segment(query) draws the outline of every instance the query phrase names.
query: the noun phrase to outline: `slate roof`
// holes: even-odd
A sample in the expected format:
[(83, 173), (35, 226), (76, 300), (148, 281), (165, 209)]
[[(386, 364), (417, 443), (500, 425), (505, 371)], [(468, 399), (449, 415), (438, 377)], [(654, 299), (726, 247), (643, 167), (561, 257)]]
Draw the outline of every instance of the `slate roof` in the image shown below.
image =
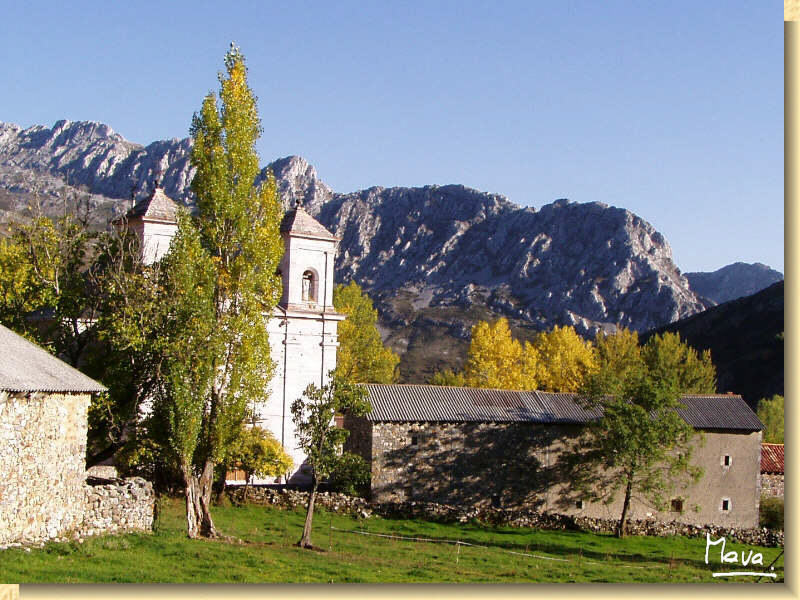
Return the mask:
[[(548, 424), (583, 424), (602, 415), (599, 410), (588, 410), (577, 402), (577, 395), (534, 391), (516, 391), (423, 385), (395, 384), (365, 384), (373, 410), (365, 417), (372, 422), (524, 422)], [(763, 429), (762, 424), (739, 395), (688, 395), (681, 398), (686, 407), (679, 409), (679, 414), (689, 424), (699, 429), (717, 429), (755, 431)]]
[(312, 217), (298, 204), (295, 209), (289, 210), (285, 215), (280, 226), (280, 232), (307, 236), (327, 240), (338, 241), (339, 238), (330, 233), (326, 228)]
[(761, 472), (772, 474), (784, 474), (784, 444), (761, 443)]
[(162, 221), (173, 223), (177, 223), (177, 213), (178, 205), (164, 193), (162, 188), (156, 187), (151, 194), (137, 203), (126, 215), (128, 219), (135, 218), (139, 218)]
[(0, 391), (17, 392), (79, 392), (88, 393), (106, 391), (105, 387), (59, 359), (0, 324)]

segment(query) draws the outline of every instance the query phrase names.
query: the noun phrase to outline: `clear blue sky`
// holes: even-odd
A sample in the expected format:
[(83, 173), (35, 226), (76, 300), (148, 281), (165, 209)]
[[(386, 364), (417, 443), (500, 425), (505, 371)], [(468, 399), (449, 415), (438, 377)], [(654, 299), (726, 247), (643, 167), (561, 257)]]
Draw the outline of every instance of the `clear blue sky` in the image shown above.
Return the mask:
[(129, 140), (145, 144), (158, 139), (187, 136), (191, 117), (208, 91), (217, 90), (216, 76), (230, 41), (235, 40), (246, 56), (266, 132), (258, 147), (263, 164), (292, 153), (306, 157), (335, 191), (348, 192), (367, 187), (458, 183), (507, 196), (514, 203), (538, 207), (561, 197), (580, 202), (598, 201), (630, 209), (654, 225), (669, 241), (682, 271), (712, 270), (734, 261), (762, 262), (783, 271), (783, 29), (780, 5), (764, 2), (551, 2), (521, 1), (231, 2), (225, 9), (222, 2), (0, 2), (0, 74), (5, 88), (0, 100), (0, 120), (26, 126), (65, 119), (103, 121)]

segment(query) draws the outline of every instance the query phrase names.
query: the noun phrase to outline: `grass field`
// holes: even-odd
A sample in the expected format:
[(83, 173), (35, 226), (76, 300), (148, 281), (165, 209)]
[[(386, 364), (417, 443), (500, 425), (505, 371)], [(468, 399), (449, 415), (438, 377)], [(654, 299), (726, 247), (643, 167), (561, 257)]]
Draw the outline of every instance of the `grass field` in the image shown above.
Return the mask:
[[(41, 549), (11, 549), (0, 552), (0, 581), (18, 583), (211, 582), (317, 582), (332, 583), (359, 582), (457, 582), (461, 583), (586, 582), (686, 582), (755, 581), (754, 577), (713, 578), (712, 571), (765, 570), (780, 550), (727, 543), (726, 550), (762, 552), (764, 567), (720, 565), (719, 545), (712, 548), (705, 565), (705, 540), (678, 537), (666, 538), (630, 537), (621, 540), (605, 535), (481, 526), (477, 524), (445, 525), (413, 520), (357, 519), (321, 511), (315, 515), (314, 542), (319, 550), (301, 550), (293, 546), (302, 532), (304, 512), (252, 506), (215, 508), (213, 515), (220, 530), (235, 541), (188, 540), (185, 535), (181, 502), (168, 500), (153, 534), (134, 534), (86, 539), (83, 543), (52, 543)], [(783, 558), (774, 567), (780, 581), (783, 577)], [(425, 538), (428, 542), (396, 538)], [(776, 581), (765, 577), (761, 583)]]

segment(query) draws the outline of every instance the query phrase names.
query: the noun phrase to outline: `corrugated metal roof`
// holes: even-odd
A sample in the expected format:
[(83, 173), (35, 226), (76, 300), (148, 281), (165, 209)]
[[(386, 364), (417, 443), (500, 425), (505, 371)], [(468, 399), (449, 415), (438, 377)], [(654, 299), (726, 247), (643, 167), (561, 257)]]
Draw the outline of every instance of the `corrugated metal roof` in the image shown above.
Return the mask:
[[(602, 413), (596, 409), (589, 410), (579, 403), (577, 394), (517, 391), (423, 385), (395, 384), (365, 384), (373, 411), (366, 416), (369, 421), (444, 422), (516, 422), (582, 424), (599, 417)], [(754, 431), (762, 429), (762, 424), (740, 396), (727, 395), (684, 396), (681, 401), (687, 406), (678, 410), (687, 423), (699, 429), (724, 429)]]
[(744, 401), (741, 396), (732, 394), (725, 394), (721, 395), (684, 395), (680, 401), (686, 406), (677, 410), (680, 416), (689, 424), (699, 429), (721, 429), (755, 431), (763, 429), (763, 425), (755, 414)]
[(784, 444), (762, 443), (761, 448), (761, 473), (784, 474)]
[(0, 390), (12, 392), (97, 392), (106, 391), (105, 387), (59, 359), (0, 324)]

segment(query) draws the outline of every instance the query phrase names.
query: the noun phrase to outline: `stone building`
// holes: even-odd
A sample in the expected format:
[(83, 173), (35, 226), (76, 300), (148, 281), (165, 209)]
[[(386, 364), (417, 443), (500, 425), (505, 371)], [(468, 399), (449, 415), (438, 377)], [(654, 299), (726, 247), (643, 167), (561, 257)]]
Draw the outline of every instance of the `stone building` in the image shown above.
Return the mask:
[[(590, 502), (571, 489), (564, 464), (585, 423), (599, 415), (577, 405), (574, 395), (418, 385), (386, 385), (366, 384), (373, 412), (363, 418), (346, 417), (344, 426), (351, 432), (346, 448), (363, 456), (371, 464), (371, 499), (379, 502), (428, 501), (442, 504), (534, 509), (539, 511), (608, 519), (620, 518), (622, 495), (611, 505)], [(684, 396), (680, 415), (704, 436), (704, 443), (695, 445), (693, 461), (705, 470), (701, 481), (685, 489), (676, 490), (669, 502), (669, 511), (659, 512), (635, 497), (630, 510), (630, 518), (719, 525), (729, 527), (755, 527), (758, 523), (761, 423), (739, 395)]]
[[(306, 455), (298, 448), (290, 410), (291, 403), (300, 396), (309, 384), (324, 385), (328, 380), (328, 372), (336, 367), (337, 326), (345, 318), (333, 309), (334, 260), (339, 240), (312, 217), (298, 203), (286, 213), (279, 228), (284, 242), (284, 254), (279, 268), (283, 285), (282, 296), (268, 323), (272, 359), (276, 365), (275, 373), (270, 383), (268, 395), (255, 408), (256, 424), (272, 432), (293, 460), (295, 470), (289, 480), (293, 483), (304, 483), (310, 481), (310, 472), (304, 464)], [(128, 225), (139, 236), (143, 262), (150, 264), (160, 259), (168, 250), (170, 241), (177, 231), (176, 215), (178, 206), (157, 187), (152, 193), (134, 206), (126, 216)], [(255, 483), (273, 483), (258, 479)], [(241, 475), (240, 471), (228, 475)]]
[(80, 526), (83, 522), (86, 497), (85, 482), (85, 458), (87, 438), (87, 411), (92, 393), (104, 391), (104, 387), (32, 343), (0, 325), (0, 474), (0, 545), (19, 540), (51, 539)]
[(761, 494), (769, 496), (784, 497), (784, 444), (761, 443)]

